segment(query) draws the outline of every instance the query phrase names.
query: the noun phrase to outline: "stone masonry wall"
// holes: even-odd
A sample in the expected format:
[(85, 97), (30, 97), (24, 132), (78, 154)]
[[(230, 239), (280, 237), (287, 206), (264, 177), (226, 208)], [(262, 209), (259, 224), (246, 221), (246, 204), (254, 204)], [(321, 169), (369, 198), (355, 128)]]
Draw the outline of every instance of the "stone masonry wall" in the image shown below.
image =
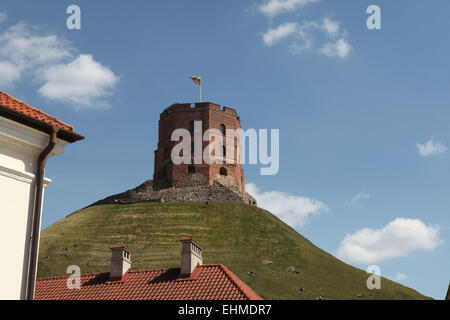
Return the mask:
[(154, 202), (180, 202), (184, 201), (215, 202), (225, 202), (244, 203), (253, 205), (257, 204), (255, 199), (247, 193), (243, 194), (224, 185), (215, 180), (212, 186), (206, 185), (202, 185), (204, 177), (202, 174), (186, 176), (185, 180), (180, 182), (184, 187), (172, 187), (161, 189), (153, 189), (153, 180), (148, 180), (134, 189), (131, 189), (119, 194), (113, 195), (94, 203), (90, 206), (106, 204), (126, 204), (145, 201)]

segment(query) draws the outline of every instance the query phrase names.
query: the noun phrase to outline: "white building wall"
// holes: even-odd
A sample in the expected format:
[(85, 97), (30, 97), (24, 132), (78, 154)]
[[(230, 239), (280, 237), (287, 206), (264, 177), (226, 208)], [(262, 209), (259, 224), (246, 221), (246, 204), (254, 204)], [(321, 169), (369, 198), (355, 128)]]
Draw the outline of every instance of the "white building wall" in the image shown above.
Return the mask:
[[(0, 256), (0, 299), (21, 299), (25, 298), (29, 250), (29, 242), (31, 231), (31, 220), (33, 212), (35, 189), (35, 178), (38, 156), (48, 143), (49, 135), (4, 118), (0, 116), (0, 242), (4, 251)], [(58, 140), (57, 145), (51, 155), (62, 153), (63, 149), (67, 142)], [(45, 185), (51, 182), (45, 178)]]
[(8, 252), (4, 252), (1, 259), (0, 272), (5, 276), (1, 278), (0, 293), (0, 299), (18, 299), (21, 297), (24, 262), (24, 257), (26, 242), (26, 237), (29, 218), (29, 214), (32, 210), (30, 206), (32, 195), (30, 198), (30, 184), (8, 177), (0, 175), (0, 190), (2, 191), (0, 197), (1, 216), (0, 233), (0, 242), (9, 244), (3, 248)]

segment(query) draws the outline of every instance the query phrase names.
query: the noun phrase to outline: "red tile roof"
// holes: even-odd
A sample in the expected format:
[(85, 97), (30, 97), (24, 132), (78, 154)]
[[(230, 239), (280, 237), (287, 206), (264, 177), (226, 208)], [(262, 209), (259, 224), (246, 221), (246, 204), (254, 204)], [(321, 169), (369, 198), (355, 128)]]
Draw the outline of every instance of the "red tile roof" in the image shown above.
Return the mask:
[(226, 267), (220, 265), (207, 265), (197, 266), (190, 278), (179, 278), (180, 268), (136, 271), (129, 270), (122, 281), (110, 281), (108, 273), (81, 275), (81, 289), (68, 289), (66, 284), (68, 277), (45, 278), (36, 280), (35, 300), (262, 300), (262, 298), (258, 295)]
[(49, 128), (54, 127), (60, 129), (59, 137), (70, 142), (73, 142), (85, 138), (74, 131), (74, 127), (61, 121), (57, 118), (49, 115), (41, 110), (31, 106), (20, 100), (0, 90), (0, 116), (4, 116), (32, 127), (45, 132), (49, 132)]

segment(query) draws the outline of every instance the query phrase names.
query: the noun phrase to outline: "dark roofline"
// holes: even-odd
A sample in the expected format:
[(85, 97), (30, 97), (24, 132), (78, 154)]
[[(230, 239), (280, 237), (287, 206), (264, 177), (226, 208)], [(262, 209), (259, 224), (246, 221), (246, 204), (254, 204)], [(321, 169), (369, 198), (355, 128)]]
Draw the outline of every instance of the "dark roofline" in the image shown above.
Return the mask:
[[(11, 120), (22, 124), (40, 131), (50, 134), (52, 133), (52, 125), (41, 121), (22, 113), (16, 111), (2, 105), (0, 105), (0, 115)], [(73, 131), (69, 131), (62, 128), (59, 131), (57, 137), (70, 143), (85, 139), (85, 137)]]

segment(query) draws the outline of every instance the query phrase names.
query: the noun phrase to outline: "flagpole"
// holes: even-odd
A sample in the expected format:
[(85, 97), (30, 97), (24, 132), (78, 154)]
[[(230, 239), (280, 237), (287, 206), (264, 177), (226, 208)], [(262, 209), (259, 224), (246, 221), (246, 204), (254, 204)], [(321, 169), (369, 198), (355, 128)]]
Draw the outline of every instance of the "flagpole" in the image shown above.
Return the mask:
[(200, 81), (200, 102), (202, 102), (202, 86)]

